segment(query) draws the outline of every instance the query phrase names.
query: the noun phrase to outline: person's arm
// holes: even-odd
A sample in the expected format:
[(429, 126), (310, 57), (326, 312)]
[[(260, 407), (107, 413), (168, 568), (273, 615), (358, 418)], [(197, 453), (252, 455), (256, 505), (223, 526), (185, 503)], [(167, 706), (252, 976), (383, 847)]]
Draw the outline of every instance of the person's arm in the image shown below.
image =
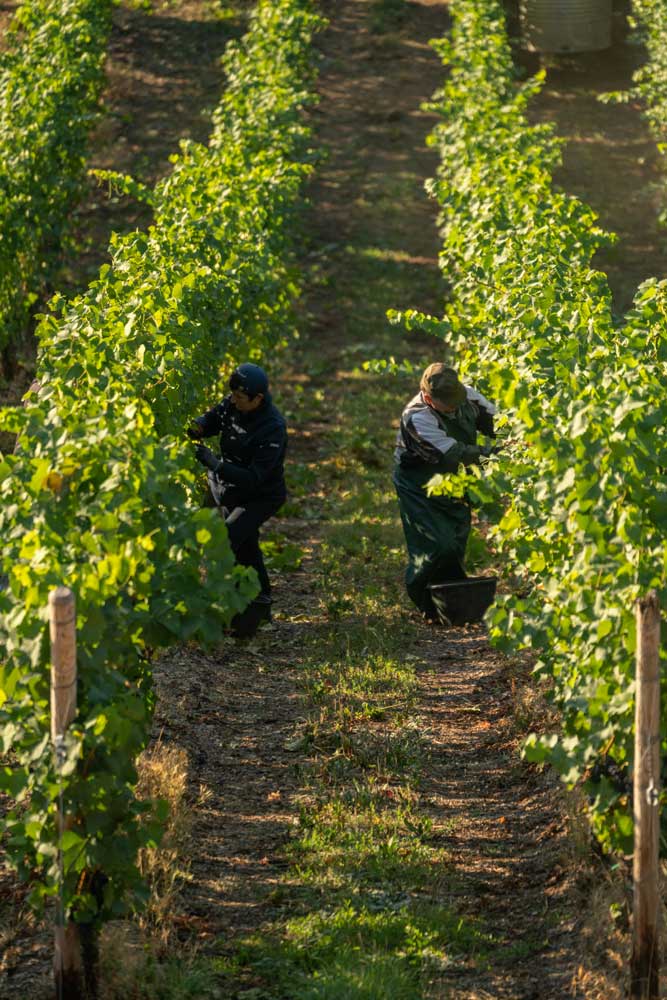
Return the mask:
[(454, 446), (443, 456), (439, 463), (438, 468), (446, 472), (454, 472), (458, 471), (460, 465), (467, 467), (480, 464), (481, 457), (485, 454), (484, 449), (476, 445), (467, 445), (460, 442), (455, 442)]
[(196, 438), (207, 438), (220, 433), (222, 429), (222, 421), (226, 408), (226, 399), (209, 409), (205, 414), (194, 419), (189, 432), (191, 437)]
[(416, 412), (411, 419), (411, 430), (422, 446), (426, 445), (425, 451), (430, 453), (430, 460), (440, 471), (449, 472), (455, 472), (460, 464), (467, 465), (478, 464), (482, 453), (480, 448), (475, 445), (466, 445), (449, 436), (440, 424), (436, 416), (431, 409), (423, 409)]
[(494, 420), (494, 416), (497, 411), (495, 406), (491, 403), (478, 391), (470, 387), (466, 387), (467, 398), (476, 405), (477, 415), (476, 427), (479, 432), (488, 437), (495, 438)]

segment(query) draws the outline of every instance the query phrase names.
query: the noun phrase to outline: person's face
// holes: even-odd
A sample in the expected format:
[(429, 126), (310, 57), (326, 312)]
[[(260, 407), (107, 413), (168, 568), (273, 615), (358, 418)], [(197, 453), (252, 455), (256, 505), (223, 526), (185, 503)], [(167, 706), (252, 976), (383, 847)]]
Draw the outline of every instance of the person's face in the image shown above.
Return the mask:
[(258, 393), (255, 397), (250, 397), (245, 393), (238, 389), (231, 391), (231, 398), (234, 405), (237, 410), (242, 413), (251, 412), (259, 407), (264, 398), (262, 393)]
[(446, 414), (455, 413), (458, 407), (454, 405), (447, 405), (435, 399), (426, 393), (423, 393), (424, 399), (427, 404), (437, 411)]

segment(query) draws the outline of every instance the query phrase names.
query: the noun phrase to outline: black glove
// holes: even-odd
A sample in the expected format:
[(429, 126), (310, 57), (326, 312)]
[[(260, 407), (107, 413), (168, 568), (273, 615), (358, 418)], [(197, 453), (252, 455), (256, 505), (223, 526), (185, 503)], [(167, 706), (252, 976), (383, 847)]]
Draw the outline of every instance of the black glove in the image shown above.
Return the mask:
[(200, 443), (195, 449), (195, 455), (199, 462), (211, 470), (216, 471), (218, 467), (222, 464), (221, 460), (210, 448)]
[(484, 454), (483, 449), (475, 445), (463, 445), (460, 460), (465, 468), (479, 464), (481, 458)]
[(194, 440), (198, 440), (202, 438), (203, 434), (203, 429), (197, 420), (194, 420), (187, 429), (186, 433), (190, 439)]
[(502, 445), (495, 444), (497, 445), (485, 445), (480, 448), (480, 455), (483, 457), (489, 457), (497, 454), (502, 451)]

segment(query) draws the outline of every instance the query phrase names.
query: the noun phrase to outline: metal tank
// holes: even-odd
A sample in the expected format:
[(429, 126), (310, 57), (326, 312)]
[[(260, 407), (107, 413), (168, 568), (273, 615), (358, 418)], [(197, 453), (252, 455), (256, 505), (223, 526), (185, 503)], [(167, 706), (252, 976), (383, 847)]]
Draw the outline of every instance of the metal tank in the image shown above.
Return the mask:
[(593, 51), (608, 48), (611, 44), (612, 8), (613, 0), (520, 0), (520, 12), (523, 47), (531, 51), (562, 53)]

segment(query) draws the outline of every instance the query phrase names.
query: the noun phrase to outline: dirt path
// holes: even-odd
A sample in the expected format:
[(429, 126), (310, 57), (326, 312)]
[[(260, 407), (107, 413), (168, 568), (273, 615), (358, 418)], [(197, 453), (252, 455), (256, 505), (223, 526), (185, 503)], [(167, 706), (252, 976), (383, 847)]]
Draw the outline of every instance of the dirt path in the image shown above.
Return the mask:
[[(557, 781), (537, 774), (519, 762), (515, 685), (526, 683), (521, 671), (490, 650), (482, 629), (456, 630), (446, 636), (421, 627), (413, 653), (420, 663), (418, 720), (428, 744), (428, 765), (420, 781), (420, 795), (450, 852), (451, 866), (433, 898), (445, 906), (454, 898), (462, 914), (479, 917), (492, 932), (493, 944), (486, 963), (457, 963), (431, 981), (428, 996), (472, 1000), (477, 997), (542, 998), (595, 995), (573, 985), (582, 959), (578, 915), (588, 871), (573, 855)], [(401, 52), (401, 31), (375, 37), (362, 27), (364, 3), (335, 4), (335, 18), (325, 41), (326, 67), (322, 80), (321, 135), (331, 155), (315, 186), (315, 237), (327, 247), (326, 282), (310, 299), (318, 354), (330, 359), (324, 378), (313, 378), (329, 394), (333, 374), (339, 399), (335, 411), (336, 427), (361, 417), (350, 397), (374, 398), (349, 363), (371, 356), (407, 356), (417, 363), (438, 357), (441, 347), (398, 337), (382, 323), (385, 308), (413, 305), (437, 312), (445, 291), (436, 268), (438, 246), (434, 205), (420, 193), (421, 181), (433, 174), (437, 160), (423, 145), (432, 119), (418, 108), (442, 82), (442, 70), (424, 43), (447, 30), (446, 3), (414, 3), (409, 19), (407, 48)], [(395, 422), (402, 406), (401, 389), (391, 386), (378, 404), (388, 425)], [(350, 248), (375, 248), (377, 265), (362, 267)], [(397, 630), (406, 611), (404, 599), (390, 626)], [(388, 481), (392, 431), (384, 436)], [(587, 973), (592, 990), (596, 977)]]
[[(286, 868), (280, 850), (295, 819), (295, 799), (300, 785), (298, 759), (285, 746), (304, 712), (297, 685), (303, 638), (326, 623), (319, 591), (317, 557), (326, 510), (324, 493), (309, 494), (298, 517), (281, 517), (280, 532), (301, 546), (305, 557), (300, 572), (276, 577), (277, 623), (263, 631), (250, 646), (228, 640), (217, 656), (167, 657), (160, 672), (161, 697), (157, 729), (171, 741), (173, 732), (187, 745), (191, 763), (191, 795), (203, 782), (210, 794), (205, 812), (197, 816), (193, 832), (192, 878), (184, 893), (184, 910), (205, 921), (207, 935), (244, 934), (278, 913), (269, 900)], [(433, 227), (433, 210), (425, 196), (414, 197), (414, 180), (432, 171), (436, 159), (422, 148), (429, 120), (418, 108), (438, 82), (438, 62), (426, 43), (447, 26), (444, 4), (426, 4), (417, 37), (407, 42), (392, 34), (371, 38), (364, 30), (364, 3), (334, 4), (332, 25), (324, 37), (320, 89), (323, 100), (315, 119), (329, 156), (310, 194), (314, 202), (311, 262), (320, 260), (335, 282), (335, 291), (309, 296), (310, 345), (302, 369), (288, 372), (278, 402), (291, 406), (298, 386), (317, 393), (323, 367), (338, 380), (329, 404), (317, 405), (318, 415), (291, 427), (292, 484), (311, 467), (331, 461), (330, 438), (348, 387), (346, 373), (338, 369), (337, 359), (347, 346), (354, 352), (356, 337), (346, 329), (354, 312), (364, 311), (364, 303), (356, 300), (357, 290), (343, 287), (351, 279), (344, 246), (358, 235), (348, 226), (352, 214), (363, 228), (364, 204), (372, 205), (369, 218), (376, 218), (378, 197), (388, 204), (381, 240), (408, 260), (399, 266), (417, 272), (416, 291), (426, 282), (417, 273), (426, 270), (431, 287), (437, 279), (437, 240)], [(418, 215), (408, 222), (421, 237), (413, 255), (406, 254), (404, 234), (393, 231), (398, 200), (390, 211), (390, 188), (400, 197), (401, 186), (410, 188), (410, 212), (416, 203)], [(377, 325), (377, 300), (365, 305)], [(384, 77), (400, 69), (401, 86)], [(204, 724), (191, 727), (205, 704)], [(345, 267), (329, 263), (340, 254)], [(192, 927), (200, 933), (200, 919)]]
[(599, 95), (629, 89), (633, 73), (645, 60), (645, 49), (629, 42), (623, 12), (616, 10), (612, 48), (598, 53), (583, 53), (575, 57), (536, 56), (522, 53), (520, 59), (529, 71), (535, 71), (541, 63), (547, 70), (547, 79), (543, 90), (531, 107), (535, 119), (554, 123), (557, 134), (566, 140), (562, 167), (556, 174), (557, 183), (593, 207), (605, 228), (618, 234), (616, 246), (598, 253), (595, 264), (608, 274), (616, 310), (620, 315), (627, 310), (640, 283), (650, 277), (667, 275), (667, 243), (657, 218), (666, 205), (664, 189), (664, 164), (637, 103), (608, 104), (598, 101)]
[(576, 857), (556, 778), (531, 772), (519, 760), (519, 739), (512, 681), (516, 670), (491, 650), (481, 628), (430, 642), (431, 669), (422, 675), (423, 719), (430, 737), (431, 752), (423, 789), (434, 815), (449, 816), (452, 829), (446, 836), (453, 867), (447, 886), (448, 895), (457, 899), (461, 912), (481, 917), (494, 936), (492, 959), (485, 966), (456, 967), (443, 975), (433, 996), (464, 1000), (480, 997), (531, 1000), (535, 998), (584, 997), (597, 995), (574, 986), (581, 954), (577, 906), (589, 874)]
[(228, 641), (217, 654), (207, 656), (194, 649), (188, 654), (178, 651), (164, 659), (159, 672), (159, 708), (156, 723), (161, 741), (188, 749), (190, 802), (203, 802), (193, 816), (188, 880), (179, 903), (179, 922), (184, 940), (213, 943), (250, 932), (267, 918), (267, 901), (287, 867), (279, 852), (294, 818), (288, 802), (299, 786), (293, 755), (285, 749), (301, 711), (296, 688), (291, 643), (298, 643), (298, 625), (281, 624), (263, 629), (261, 637), (252, 644)]

